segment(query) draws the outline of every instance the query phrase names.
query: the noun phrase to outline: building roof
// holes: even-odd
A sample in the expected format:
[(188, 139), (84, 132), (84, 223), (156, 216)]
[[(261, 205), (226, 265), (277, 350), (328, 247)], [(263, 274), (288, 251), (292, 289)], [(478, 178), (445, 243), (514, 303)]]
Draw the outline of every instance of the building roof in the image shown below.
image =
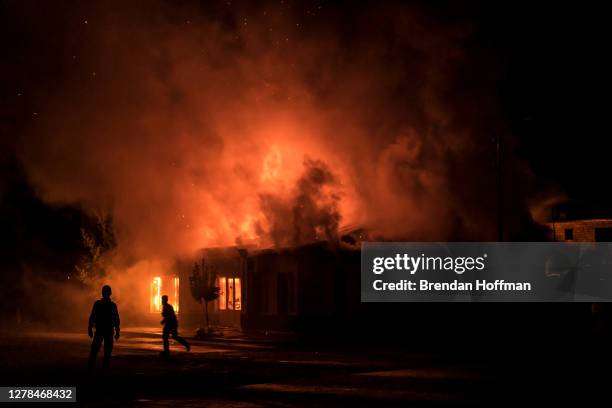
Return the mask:
[(568, 200), (554, 204), (550, 207), (549, 222), (577, 221), (580, 220), (607, 220), (612, 219), (612, 204), (606, 203), (582, 202)]

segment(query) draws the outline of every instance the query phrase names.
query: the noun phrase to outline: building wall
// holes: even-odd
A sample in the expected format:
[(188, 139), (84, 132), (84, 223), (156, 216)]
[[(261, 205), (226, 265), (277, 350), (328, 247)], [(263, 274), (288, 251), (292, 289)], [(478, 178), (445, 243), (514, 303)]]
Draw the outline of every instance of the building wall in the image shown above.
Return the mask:
[(177, 263), (176, 268), (180, 281), (180, 308), (178, 316), (181, 326), (198, 327), (202, 325), (204, 319), (203, 306), (194, 299), (191, 293), (189, 278), (191, 275), (195, 261), (190, 260), (188, 261), (182, 261)]
[[(242, 324), (247, 328), (256, 328), (277, 329), (291, 324), (295, 317), (297, 305), (296, 299), (298, 286), (297, 281), (298, 262), (289, 252), (264, 251), (248, 257), (245, 279), (246, 298)], [(281, 293), (283, 299), (278, 299)]]
[[(601, 235), (606, 235), (605, 229), (610, 229), (612, 232), (612, 219), (596, 219), (592, 220), (582, 220), (560, 221), (552, 222), (548, 224), (550, 230), (551, 238), (555, 241), (580, 242), (596, 242)], [(597, 229), (601, 233), (596, 234)], [(570, 235), (572, 239), (567, 239)], [(572, 231), (570, 233), (566, 231)]]
[(347, 322), (348, 318), (357, 314), (360, 306), (360, 252), (352, 250), (349, 251), (331, 247), (324, 243), (319, 243), (276, 251), (268, 251), (252, 254), (248, 257), (246, 312), (243, 316), (243, 327), (249, 329), (296, 330), (308, 330), (309, 327), (317, 330), (330, 325), (338, 326)]

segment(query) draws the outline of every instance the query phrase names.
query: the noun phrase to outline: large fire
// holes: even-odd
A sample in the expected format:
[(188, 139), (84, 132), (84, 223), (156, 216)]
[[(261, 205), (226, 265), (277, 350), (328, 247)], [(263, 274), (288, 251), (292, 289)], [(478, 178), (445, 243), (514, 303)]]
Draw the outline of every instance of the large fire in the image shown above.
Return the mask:
[[(496, 136), (507, 133), (498, 111), (498, 74), (486, 55), (476, 55), (470, 26), (421, 14), (418, 6), (395, 7), (372, 2), (358, 5), (359, 13), (345, 13), (342, 3), (322, 5), (321, 15), (305, 14), (298, 3), (289, 1), (258, 5), (251, 2), (176, 2), (149, 0), (146, 13), (131, 1), (79, 2), (78, 18), (53, 23), (53, 50), (35, 57), (56, 61), (36, 68), (48, 79), (29, 89), (15, 79), (16, 112), (36, 112), (21, 125), (10, 124), (8, 133), (19, 132), (18, 155), (33, 190), (47, 205), (76, 207), (87, 215), (67, 222), (79, 238), (80, 226), (94, 239), (112, 236), (101, 252), (83, 250), (100, 264), (89, 269), (113, 286), (113, 297), (123, 305), (121, 310), (159, 313), (162, 294), (167, 294), (177, 311), (179, 306), (178, 261), (193, 260), (201, 248), (235, 246), (284, 248), (327, 239), (342, 243), (337, 234), (347, 225), (365, 229), (373, 240), (496, 240), (497, 234)], [(524, 205), (526, 173), (511, 170), (515, 159), (504, 162), (506, 178), (503, 207), (518, 214)], [(224, 289), (218, 306), (238, 310), (246, 305), (238, 295), (248, 282), (235, 279), (218, 283)], [(96, 231), (97, 214), (104, 214), (110, 231)], [(188, 281), (182, 277), (183, 306), (191, 299)], [(327, 6), (335, 9), (335, 17), (325, 16)], [(28, 74), (36, 85), (37, 70)], [(508, 227), (522, 223), (506, 221)]]
[(198, 248), (231, 245), (288, 246), (332, 237), (343, 224), (360, 224), (385, 239), (445, 239), (460, 231), (463, 237), (495, 238), (494, 172), (490, 168), (490, 133), (479, 126), (489, 113), (483, 103), (476, 110), (466, 99), (481, 100), (477, 90), (455, 89), (455, 76), (470, 72), (461, 48), (467, 33), (458, 28), (432, 26), (410, 10), (396, 15), (374, 7), (367, 15), (385, 22), (386, 34), (354, 33), (362, 38), (357, 49), (345, 49), (345, 41), (333, 24), (311, 32), (282, 10), (262, 12), (255, 7), (241, 12), (249, 15), (248, 25), (225, 24), (204, 14), (197, 18), (170, 19), (163, 13), (144, 16), (129, 11), (111, 16), (100, 15), (79, 55), (80, 64), (63, 89), (60, 85), (26, 136), (22, 156), (29, 176), (47, 202), (76, 204), (91, 212), (102, 209), (111, 212), (117, 233), (118, 259), (129, 266), (140, 260), (165, 260), (192, 255)]

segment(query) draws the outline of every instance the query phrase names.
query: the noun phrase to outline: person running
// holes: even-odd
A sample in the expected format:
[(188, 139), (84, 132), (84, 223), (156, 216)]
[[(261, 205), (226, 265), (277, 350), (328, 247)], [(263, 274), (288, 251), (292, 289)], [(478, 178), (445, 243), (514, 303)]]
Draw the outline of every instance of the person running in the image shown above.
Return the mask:
[(163, 326), (163, 350), (160, 354), (167, 356), (169, 355), (169, 338), (170, 336), (185, 347), (187, 351), (190, 351), (191, 346), (184, 338), (178, 335), (178, 321), (172, 305), (168, 303), (168, 295), (162, 295), (162, 314), (163, 320), (160, 322)]
[[(100, 347), (104, 342), (104, 353), (102, 371), (105, 372), (108, 368), (113, 347), (113, 334), (114, 340), (118, 340), (120, 336), (120, 320), (117, 306), (110, 298), (112, 292), (110, 286), (104, 285), (102, 289), (102, 299), (95, 301), (89, 318), (88, 327), (88, 334), (92, 341), (88, 364), (89, 372), (93, 371)], [(95, 335), (93, 330), (95, 327)]]

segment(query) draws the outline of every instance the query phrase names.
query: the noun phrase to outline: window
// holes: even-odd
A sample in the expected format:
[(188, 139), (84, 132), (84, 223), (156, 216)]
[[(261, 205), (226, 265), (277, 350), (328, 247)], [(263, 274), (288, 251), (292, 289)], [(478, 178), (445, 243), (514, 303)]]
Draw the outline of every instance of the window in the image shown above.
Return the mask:
[(566, 228), (564, 231), (564, 237), (566, 241), (573, 240), (573, 229), (571, 228)]
[(151, 295), (150, 312), (161, 312), (161, 277), (153, 277), (151, 284)]
[(219, 296), (219, 310), (241, 310), (241, 285), (240, 278), (234, 278), (218, 277), (218, 285), (220, 289)]
[(235, 278), (234, 281), (234, 310), (241, 310), (241, 283), (239, 278)]
[(153, 277), (150, 284), (150, 312), (154, 313), (161, 312), (162, 308), (161, 303), (161, 298), (164, 294), (168, 296), (168, 301), (173, 307), (177, 314), (179, 311), (179, 298), (180, 290), (178, 277)]
[(608, 228), (602, 227), (604, 228), (595, 228), (595, 241), (598, 242), (612, 242), (612, 228)]
[(231, 278), (227, 280), (227, 303), (228, 309), (233, 310), (234, 310), (234, 279)]
[(174, 297), (173, 304), (174, 310), (177, 314), (179, 311), (180, 302), (179, 299), (179, 278), (174, 276), (173, 280), (174, 292)]
[(226, 278), (224, 277), (220, 277), (219, 279), (219, 283), (218, 285), (220, 289), (219, 296), (219, 310), (225, 310), (227, 306), (226, 285)]

